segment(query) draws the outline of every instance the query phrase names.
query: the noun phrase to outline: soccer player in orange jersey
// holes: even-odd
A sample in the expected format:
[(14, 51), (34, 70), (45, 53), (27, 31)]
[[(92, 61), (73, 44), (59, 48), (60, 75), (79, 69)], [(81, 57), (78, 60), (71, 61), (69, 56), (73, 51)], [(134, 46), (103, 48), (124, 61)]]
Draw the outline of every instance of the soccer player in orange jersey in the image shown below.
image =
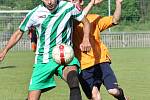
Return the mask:
[(29, 28), (29, 32), (28, 33), (29, 37), (31, 40), (31, 48), (34, 53), (36, 51), (37, 43), (37, 37), (35, 28), (32, 26), (33, 27)]
[[(102, 17), (96, 14), (88, 14), (89, 11), (95, 3), (99, 3), (103, 0), (91, 0), (91, 1), (87, 6), (87, 8), (83, 10), (85, 14), (87, 14), (87, 15), (87, 19), (90, 21), (91, 27), (90, 41), (92, 46), (92, 50), (91, 48), (90, 52), (82, 52), (80, 49), (80, 44), (82, 41), (83, 36), (82, 35), (83, 31), (82, 26), (82, 24), (78, 24), (80, 25), (74, 27), (73, 41), (74, 47), (75, 55), (79, 60), (81, 64), (81, 73), (79, 77), (80, 81), (82, 87), (84, 92), (88, 98), (88, 99), (95, 100), (101, 100), (100, 91), (99, 93), (100, 87), (103, 84), (108, 91), (108, 93), (115, 97), (118, 100), (127, 100), (127, 99), (124, 95), (123, 89), (121, 89), (118, 85), (118, 83), (115, 75), (110, 65), (111, 63), (111, 58), (109, 54), (109, 52), (107, 48), (103, 43), (100, 37), (100, 32), (101, 32), (109, 28), (110, 27), (117, 25), (121, 15), (121, 10), (122, 0), (116, 0), (116, 8), (114, 13), (113, 16), (110, 16)], [(91, 2), (94, 1), (93, 3)]]

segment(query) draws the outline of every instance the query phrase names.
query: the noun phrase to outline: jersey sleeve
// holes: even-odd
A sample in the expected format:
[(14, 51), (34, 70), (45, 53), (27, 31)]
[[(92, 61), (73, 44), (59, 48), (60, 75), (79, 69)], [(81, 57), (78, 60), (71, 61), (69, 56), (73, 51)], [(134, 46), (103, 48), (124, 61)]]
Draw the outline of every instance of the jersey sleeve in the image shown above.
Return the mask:
[(113, 16), (106, 16), (108, 17), (103, 17), (99, 20), (98, 25), (98, 26), (100, 30), (101, 33), (102, 31), (107, 29), (113, 26), (114, 25), (112, 21), (113, 20)]
[(24, 32), (28, 30), (30, 30), (28, 29), (32, 26), (34, 26), (35, 22), (36, 22), (34, 18), (34, 15), (35, 9), (31, 11), (30, 11), (23, 20), (20, 25), (19, 28), (22, 32)]

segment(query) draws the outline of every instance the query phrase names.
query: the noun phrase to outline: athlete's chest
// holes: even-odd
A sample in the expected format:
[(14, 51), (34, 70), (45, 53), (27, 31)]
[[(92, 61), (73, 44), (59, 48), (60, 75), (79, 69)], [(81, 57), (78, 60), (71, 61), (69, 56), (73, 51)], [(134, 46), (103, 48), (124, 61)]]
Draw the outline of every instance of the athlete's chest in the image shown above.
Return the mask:
[(62, 26), (66, 25), (67, 23), (71, 21), (71, 14), (64, 11), (64, 12), (51, 13), (47, 12), (43, 12), (37, 13), (35, 17), (34, 16), (35, 23), (36, 21), (35, 26), (45, 28), (55, 27), (54, 26), (56, 27), (61, 25)]

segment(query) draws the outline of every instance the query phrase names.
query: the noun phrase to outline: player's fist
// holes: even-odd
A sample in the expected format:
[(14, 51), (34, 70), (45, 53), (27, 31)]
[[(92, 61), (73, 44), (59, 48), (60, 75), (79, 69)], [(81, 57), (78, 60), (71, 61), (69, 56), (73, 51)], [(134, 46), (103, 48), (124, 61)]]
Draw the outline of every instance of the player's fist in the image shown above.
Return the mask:
[(3, 61), (4, 58), (6, 54), (7, 53), (3, 50), (4, 51), (0, 51), (0, 62)]
[(101, 2), (104, 0), (95, 0), (94, 4), (96, 5), (97, 4), (103, 3)]
[(99, 4), (104, 0), (91, 0), (89, 3), (94, 5)]
[(85, 52), (89, 52), (91, 49), (91, 43), (87, 40), (83, 40), (81, 44), (80, 43), (80, 47), (81, 51)]

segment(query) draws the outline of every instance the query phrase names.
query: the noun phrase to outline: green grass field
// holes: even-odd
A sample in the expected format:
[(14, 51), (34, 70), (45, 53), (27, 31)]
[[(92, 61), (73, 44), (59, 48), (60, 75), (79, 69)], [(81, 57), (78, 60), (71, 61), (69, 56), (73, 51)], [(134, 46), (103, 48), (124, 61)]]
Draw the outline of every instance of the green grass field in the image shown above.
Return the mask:
[[(131, 49), (110, 49), (110, 50), (112, 57), (112, 67), (118, 79), (118, 81), (121, 87), (124, 88), (125, 94), (129, 96), (131, 100), (150, 100), (150, 76), (149, 78), (150, 70), (150, 48), (139, 48), (137, 49), (133, 48)], [(32, 70), (32, 65), (34, 61), (34, 56), (33, 52), (9, 52), (6, 57), (4, 61), (0, 64), (0, 100), (25, 100), (27, 93), (28, 86)], [(56, 77), (57, 84), (56, 88), (50, 91), (43, 94), (42, 95), (41, 100), (68, 100), (69, 91), (66, 83)], [(108, 95), (108, 94), (103, 86), (102, 86), (101, 90), (101, 94), (103, 98), (103, 100), (115, 100), (112, 96)], [(87, 100), (84, 94), (85, 93), (82, 93), (83, 97), (83, 100)]]

